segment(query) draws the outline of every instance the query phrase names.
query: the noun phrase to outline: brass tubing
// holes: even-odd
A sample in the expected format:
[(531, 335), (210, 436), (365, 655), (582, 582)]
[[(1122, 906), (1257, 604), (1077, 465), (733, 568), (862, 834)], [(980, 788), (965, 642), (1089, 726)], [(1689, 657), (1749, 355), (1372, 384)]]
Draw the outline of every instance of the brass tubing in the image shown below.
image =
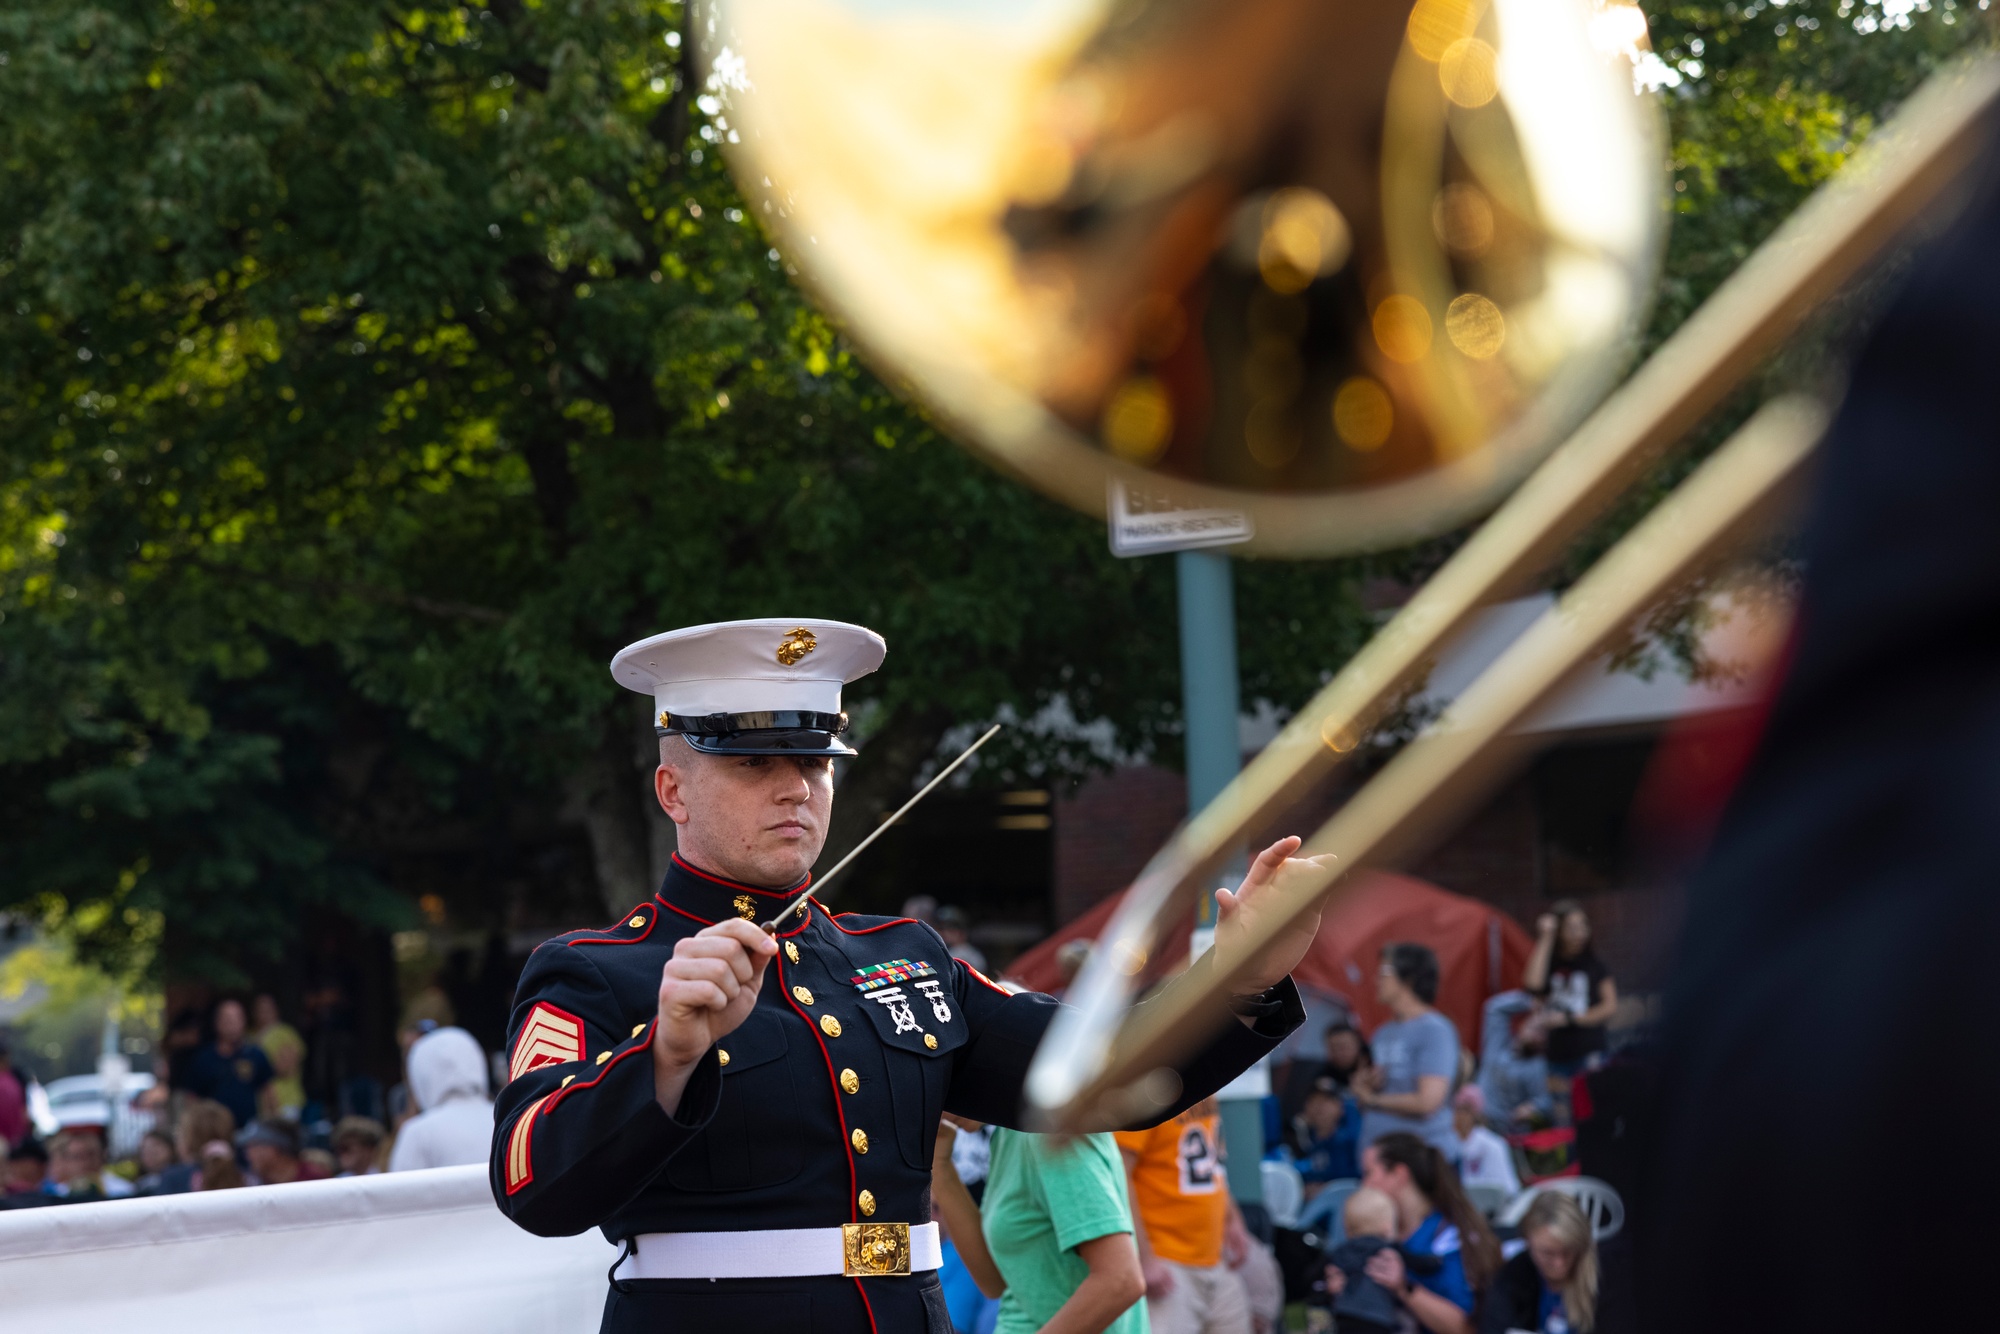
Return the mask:
[(1137, 1109), (1101, 1101), (1170, 1062), (1207, 1017), (1221, 1014), (1240, 966), (1317, 905), (1346, 870), (1406, 853), (1488, 787), (1518, 748), (1509, 744), (1518, 727), (1652, 604), (1727, 549), (1765, 516), (1800, 474), (1826, 423), (1825, 412), (1809, 400), (1787, 398), (1767, 405), (1527, 631), (1423, 734), (1409, 745), (1308, 840), (1300, 856), (1335, 855), (1332, 867), (1282, 882), (1266, 892), (1278, 896), (1226, 957), (1171, 982), (1139, 1009), (1110, 1045), (1106, 1060), (1059, 1099), (1044, 1098), (1035, 1080), (1049, 1051), (1040, 1052), (1028, 1087), (1036, 1107), (1057, 1129), (1081, 1129), (1094, 1112), (1118, 1121)]
[(1819, 189), (1521, 486), (1243, 772), (1149, 861), (1132, 886), (1071, 993), (1075, 1009), (1053, 1027), (1037, 1060), (1031, 1095), (1045, 1110), (1067, 1103), (1108, 1040), (1104, 1018), (1128, 1001), (1130, 979), (1115, 963), (1151, 956), (1156, 928), (1188, 894), (1236, 853), (1247, 830), (1275, 819), (1352, 751), (1478, 610), (1520, 589), (1725, 396), (1824, 299), (1888, 246), (1957, 180), (1982, 145), (1986, 116), (2000, 96), (2000, 58), (1982, 57), (1934, 75), (1838, 176)]

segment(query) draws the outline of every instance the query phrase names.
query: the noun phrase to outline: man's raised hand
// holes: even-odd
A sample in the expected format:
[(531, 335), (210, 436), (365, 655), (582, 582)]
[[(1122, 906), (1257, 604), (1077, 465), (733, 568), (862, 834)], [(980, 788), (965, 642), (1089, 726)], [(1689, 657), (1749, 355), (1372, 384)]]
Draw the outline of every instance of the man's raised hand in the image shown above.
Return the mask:
[[(1330, 854), (1301, 859), (1292, 856), (1302, 845), (1302, 839), (1289, 835), (1268, 847), (1255, 859), (1238, 891), (1215, 890), (1219, 913), (1216, 931), (1217, 962), (1228, 968), (1240, 959), (1240, 942), (1262, 918), (1277, 912), (1280, 891), (1289, 884), (1332, 866), (1336, 859)], [(1243, 994), (1255, 994), (1283, 980), (1304, 956), (1319, 928), (1321, 913), (1317, 904), (1287, 927), (1245, 967), (1239, 987)]]
[(670, 1113), (674, 1112), (694, 1066), (712, 1045), (741, 1025), (755, 1005), (769, 961), (777, 954), (777, 942), (753, 923), (739, 919), (718, 923), (677, 942), (673, 957), (664, 965), (658, 997), (658, 1021), (652, 1045), (658, 1101)]

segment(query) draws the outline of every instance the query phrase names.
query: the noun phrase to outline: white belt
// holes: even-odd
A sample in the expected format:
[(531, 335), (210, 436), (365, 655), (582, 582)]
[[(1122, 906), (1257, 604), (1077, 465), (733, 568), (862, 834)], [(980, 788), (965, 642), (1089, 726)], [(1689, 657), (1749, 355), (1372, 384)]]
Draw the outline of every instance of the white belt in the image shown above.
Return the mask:
[(835, 1275), (856, 1276), (903, 1276), (940, 1267), (942, 1258), (938, 1224), (867, 1223), (815, 1228), (754, 1231), (640, 1234), (634, 1237), (635, 1253), (613, 1275), (621, 1279), (749, 1279)]

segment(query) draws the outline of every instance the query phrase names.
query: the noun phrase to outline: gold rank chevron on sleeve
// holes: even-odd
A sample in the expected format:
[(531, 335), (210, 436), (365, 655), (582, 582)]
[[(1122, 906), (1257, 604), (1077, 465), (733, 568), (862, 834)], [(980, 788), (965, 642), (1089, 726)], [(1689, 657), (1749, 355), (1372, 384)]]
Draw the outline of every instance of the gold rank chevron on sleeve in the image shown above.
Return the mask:
[[(718, 1058), (710, 1056), (691, 1078), (674, 1115), (657, 1102), (650, 1045), (659, 963), (646, 942), (657, 920), (654, 911), (643, 906), (609, 930), (569, 933), (537, 948), (521, 978), (509, 1040), (509, 1081), (497, 1097), (488, 1175), (496, 1202), (515, 1223), (539, 1235), (572, 1235), (602, 1221), (640, 1191), (713, 1114), (720, 1089)], [(622, 988), (613, 985), (598, 957), (630, 974)], [(634, 968), (622, 953), (637, 947), (647, 952), (646, 963)]]
[(526, 1072), (549, 1065), (582, 1060), (585, 1054), (584, 1027), (582, 1020), (547, 1002), (538, 1002), (533, 1005), (515, 1041), (509, 1069), (509, 1080), (519, 1079)]

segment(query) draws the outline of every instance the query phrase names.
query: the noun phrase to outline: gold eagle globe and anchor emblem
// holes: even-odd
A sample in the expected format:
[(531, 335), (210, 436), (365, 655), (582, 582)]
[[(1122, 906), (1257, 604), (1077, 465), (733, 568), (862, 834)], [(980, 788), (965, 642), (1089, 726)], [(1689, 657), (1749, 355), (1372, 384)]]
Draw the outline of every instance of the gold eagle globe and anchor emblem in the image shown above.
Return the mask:
[(776, 661), (787, 667), (795, 665), (816, 649), (817, 641), (813, 633), (805, 627), (796, 627), (781, 642), (776, 652)]
[(908, 1276), (911, 1272), (910, 1225), (906, 1223), (843, 1224), (844, 1274), (850, 1277)]
[(740, 917), (746, 920), (755, 920), (756, 914), (756, 904), (748, 895), (738, 894), (733, 900), (732, 905)]

